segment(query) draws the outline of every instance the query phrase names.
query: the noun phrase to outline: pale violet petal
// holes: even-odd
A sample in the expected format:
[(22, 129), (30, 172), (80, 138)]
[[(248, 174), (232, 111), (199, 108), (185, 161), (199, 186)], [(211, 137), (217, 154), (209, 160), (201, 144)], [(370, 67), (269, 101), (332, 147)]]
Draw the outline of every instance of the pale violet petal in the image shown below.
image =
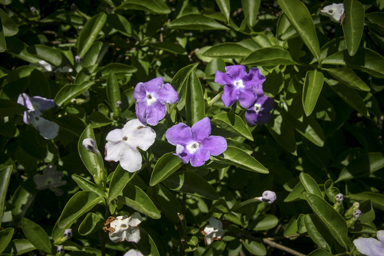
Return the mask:
[(47, 120), (39, 115), (37, 115), (38, 111), (35, 111), (35, 115), (31, 115), (31, 117), (30, 121), (33, 127), (34, 127), (39, 131), (40, 135), (46, 139), (53, 139), (58, 135), (59, 129), (59, 125), (51, 121)]
[(143, 254), (139, 251), (137, 251), (133, 249), (130, 250), (123, 255), (124, 256), (143, 256)]
[(210, 225), (211, 226), (212, 226), (218, 229), (221, 228), (222, 228), (222, 222), (219, 220), (213, 217), (211, 217), (209, 221)]

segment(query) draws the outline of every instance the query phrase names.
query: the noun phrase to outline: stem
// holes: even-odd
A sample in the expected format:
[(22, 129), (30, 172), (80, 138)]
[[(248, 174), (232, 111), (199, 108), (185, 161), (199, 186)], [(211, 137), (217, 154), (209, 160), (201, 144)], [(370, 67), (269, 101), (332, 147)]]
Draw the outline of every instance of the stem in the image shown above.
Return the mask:
[[(100, 238), (101, 248), (102, 256), (105, 256), (106, 255), (105, 251), (106, 239), (107, 236), (106, 233), (101, 230), (100, 232), (101, 232)], [(106, 204), (105, 209), (105, 220), (107, 220), (110, 214), (109, 209), (109, 205), (107, 201), (108, 200), (105, 200)]]
[(224, 91), (223, 91), (219, 93), (211, 100), (210, 100), (208, 104), (211, 106), (220, 98), (222, 97), (220, 96), (222, 96)]
[(185, 250), (184, 245), (185, 239), (184, 222), (186, 210), (186, 195), (184, 192), (183, 194), (182, 209), (182, 213), (178, 213), (178, 214), (180, 221), (179, 225), (180, 241), (180, 255), (183, 256), (185, 255)]

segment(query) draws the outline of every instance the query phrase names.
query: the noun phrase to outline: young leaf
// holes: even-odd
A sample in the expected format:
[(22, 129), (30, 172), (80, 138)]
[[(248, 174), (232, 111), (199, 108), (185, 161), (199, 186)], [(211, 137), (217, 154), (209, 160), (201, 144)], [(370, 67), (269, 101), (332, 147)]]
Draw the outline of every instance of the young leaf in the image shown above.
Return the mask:
[(182, 16), (172, 21), (168, 26), (170, 28), (176, 29), (197, 30), (224, 30), (228, 29), (227, 27), (218, 23), (214, 20), (203, 15), (199, 14), (191, 14), (183, 16)]
[(311, 115), (312, 112), (316, 105), (317, 101), (322, 89), (324, 81), (324, 75), (319, 71), (315, 69), (316, 70), (306, 72), (305, 82), (304, 83), (302, 96), (303, 104), (304, 111), (307, 116)]
[(344, 22), (342, 26), (344, 34), (349, 55), (354, 57), (359, 47), (360, 43), (364, 30), (364, 21), (365, 11), (363, 5), (357, 0), (344, 0), (345, 17)]
[(83, 57), (84, 57), (88, 50), (89, 50), (96, 39), (97, 38), (100, 31), (103, 27), (105, 22), (106, 22), (107, 16), (105, 13), (102, 12), (89, 19), (81, 31), (77, 41), (78, 56)]
[(314, 194), (322, 198), (323, 197), (320, 189), (318, 185), (314, 179), (308, 174), (301, 172), (299, 176), (299, 178), (302, 184), (307, 192), (310, 193)]
[(27, 239), (38, 249), (50, 254), (52, 253), (52, 245), (48, 235), (47, 234), (42, 227), (37, 224), (34, 222), (24, 217), (21, 222), (23, 232)]
[(14, 228), (7, 228), (5, 229), (0, 231), (0, 253), (2, 253), (6, 248), (12, 239), (12, 237), (14, 233)]
[(156, 163), (151, 176), (150, 182), (150, 186), (154, 186), (168, 177), (176, 171), (182, 166), (182, 163), (178, 156), (173, 155), (173, 153), (167, 153), (162, 156)]
[[(6, 196), (9, 184), (12, 171), (13, 167), (14, 166), (10, 165), (5, 167), (0, 170), (0, 219), (3, 219), (4, 205), (4, 204), (6, 200)], [(1, 226), (1, 222), (0, 224)]]
[(108, 201), (109, 203), (118, 196), (120, 195), (120, 194), (126, 186), (133, 178), (137, 172), (133, 173), (127, 172), (126, 170), (122, 169), (120, 165), (119, 164), (113, 174), (111, 182), (108, 197)]
[(196, 73), (192, 72), (187, 83), (186, 93), (187, 93), (185, 109), (186, 109), (186, 119), (187, 125), (191, 126), (205, 117), (205, 102), (201, 85), (198, 77)]

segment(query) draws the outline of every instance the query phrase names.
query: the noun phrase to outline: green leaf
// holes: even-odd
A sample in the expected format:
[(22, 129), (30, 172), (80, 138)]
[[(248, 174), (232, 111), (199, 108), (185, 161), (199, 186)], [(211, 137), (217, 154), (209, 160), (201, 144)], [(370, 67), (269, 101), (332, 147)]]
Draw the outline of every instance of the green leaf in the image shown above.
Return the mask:
[(258, 242), (246, 239), (244, 239), (243, 238), (242, 243), (247, 250), (252, 254), (254, 255), (258, 255), (263, 256), (267, 254), (267, 251), (265, 247), (262, 243), (258, 243)]
[(37, 224), (34, 222), (24, 217), (21, 222), (23, 232), (27, 239), (38, 249), (50, 254), (52, 253), (52, 245), (48, 235), (47, 234), (42, 227)]
[[(5, 167), (0, 170), (0, 219), (3, 219), (4, 205), (4, 204), (6, 200), (6, 196), (12, 172), (13, 166), (10, 165)], [(0, 225), (1, 227), (1, 222)], [(1, 246), (1, 242), (0, 244)]]
[(326, 181), (324, 185), (324, 190), (328, 198), (334, 203), (335, 203), (335, 196), (340, 193), (339, 189), (335, 187), (333, 181), (330, 179)]
[(44, 97), (48, 99), (52, 99), (51, 92), (51, 91), (49, 83), (44, 74), (40, 71), (36, 69), (32, 71), (29, 77), (28, 84), (29, 84), (30, 96), (39, 96)]
[(103, 201), (103, 197), (100, 196), (90, 191), (82, 191), (78, 192), (69, 200), (64, 208), (58, 221), (58, 227), (63, 229), (69, 226), (76, 220), (84, 214), (92, 209), (94, 206)]
[(61, 88), (54, 98), (56, 105), (61, 106), (68, 104), (71, 100), (82, 93), (85, 89), (89, 89), (94, 83), (93, 81), (88, 81), (78, 85), (74, 84), (68, 84)]
[(203, 90), (198, 77), (196, 73), (192, 72), (187, 83), (186, 94), (186, 103), (185, 107), (186, 113), (186, 122), (188, 126), (191, 126), (205, 117), (205, 102), (203, 94)]
[(185, 49), (179, 44), (175, 44), (174, 42), (170, 41), (165, 41), (165, 42), (150, 44), (151, 47), (158, 49), (167, 51), (173, 53), (177, 54), (186, 55), (187, 53)]
[(344, 7), (345, 13), (344, 11), (345, 17), (344, 22), (342, 26), (344, 34), (349, 55), (354, 56), (358, 50), (363, 33), (364, 29), (364, 21), (365, 11), (363, 5), (357, 0), (344, 0)]
[(215, 58), (219, 57), (226, 58), (241, 58), (246, 57), (253, 52), (249, 49), (237, 43), (222, 43), (213, 46), (203, 53), (203, 56), (211, 57)]
[[(10, 38), (6, 38), (7, 50), (7, 52), (11, 54), (13, 56), (28, 62), (33, 63), (38, 63), (40, 59), (35, 56), (31, 54), (27, 51), (28, 45), (16, 37), (8, 37)], [(1, 36), (1, 31), (0, 33), (0, 38)]]
[(70, 62), (64, 54), (60, 51), (51, 47), (50, 47), (43, 45), (35, 45), (27, 48), (27, 51), (31, 54), (38, 57), (40, 59), (44, 60), (49, 63), (50, 63), (55, 66), (58, 67), (65, 65), (70, 65), (71, 63)]
[(109, 125), (114, 121), (112, 119), (108, 118), (103, 114), (98, 111), (93, 111), (87, 118), (87, 123), (90, 123), (94, 129), (98, 128)]
[(154, 219), (159, 219), (161, 218), (161, 214), (160, 212), (152, 201), (146, 193), (137, 186), (136, 186), (132, 184), (128, 183), (124, 189), (123, 192), (123, 196), (118, 196), (118, 200), (128, 206)]
[(268, 169), (265, 167), (258, 161), (253, 157), (249, 155), (243, 150), (239, 148), (232, 146), (228, 146), (226, 151), (223, 154), (223, 158), (221, 159), (233, 165), (249, 171), (265, 174), (269, 173)]
[(273, 228), (276, 227), (279, 221), (277, 217), (273, 215), (269, 214), (265, 214), (261, 216), (256, 220), (253, 222), (256, 222), (254, 226), (252, 222), (250, 225), (250, 229), (251, 228), (255, 231), (265, 231)]
[(262, 0), (243, 0), (241, 1), (244, 14), (246, 20), (248, 25), (251, 27), (252, 27), (256, 24), (257, 16), (260, 7), (261, 1)]
[(101, 230), (104, 224), (104, 219), (102, 218), (97, 214), (90, 212), (89, 212), (83, 220), (79, 226), (78, 229), (79, 234), (83, 236), (86, 236), (95, 232)]
[(14, 235), (14, 228), (7, 228), (0, 231), (0, 253), (2, 253), (8, 245), (12, 239), (13, 233)]
[(303, 41), (311, 52), (315, 57), (316, 59), (320, 60), (320, 47), (313, 20), (309, 11), (305, 5), (301, 1), (297, 0), (292, 0), (288, 1), (282, 0), (278, 0), (279, 5), (287, 16), (290, 22), (299, 34)]
[(225, 30), (229, 29), (225, 26), (224, 26), (212, 19), (200, 14), (191, 14), (183, 16), (182, 16), (172, 21), (168, 26), (169, 28), (174, 29), (198, 30)]
[(253, 141), (253, 137), (249, 129), (242, 119), (237, 115), (232, 113), (227, 112), (229, 113), (222, 113), (215, 115), (211, 121), (214, 124), (220, 127), (220, 128), (236, 134), (242, 136), (247, 139)]
[(113, 72), (108, 75), (106, 90), (107, 94), (107, 98), (110, 106), (114, 114), (114, 116), (118, 116), (119, 111), (120, 113), (120, 108), (117, 107), (116, 103), (121, 100), (120, 90), (119, 85), (117, 81), (117, 79)]
[(134, 246), (145, 256), (160, 256), (159, 252), (155, 243), (151, 236), (141, 227), (139, 225), (141, 239), (140, 240), (138, 243), (134, 243)]
[(77, 137), (79, 137), (82, 133), (86, 127), (86, 124), (79, 118), (73, 115), (64, 115), (54, 121), (60, 125), (60, 129), (64, 129), (73, 134)]
[(73, 173), (72, 178), (83, 191), (91, 191), (99, 195), (100, 196), (105, 196), (105, 194), (104, 190), (100, 188), (95, 184), (89, 181), (78, 175), (74, 174)]
[(13, 19), (8, 16), (1, 8), (0, 10), (0, 15), (2, 27), (3, 32), (5, 37), (10, 37), (16, 35), (18, 32), (19, 31), (18, 26), (13, 20)]
[(218, 5), (221, 12), (223, 14), (229, 24), (230, 12), (230, 0), (216, 0), (217, 5)]
[(81, 135), (78, 142), (78, 150), (81, 158), (85, 166), (93, 177), (95, 174), (96, 176), (101, 177), (102, 169), (103, 168), (100, 164), (97, 155), (87, 150), (83, 147), (82, 143), (84, 139), (89, 138), (94, 140), (96, 145), (98, 145), (97, 144), (93, 130), (92, 125), (88, 125)]
[(324, 199), (314, 194), (308, 193), (304, 193), (305, 197), (310, 206), (314, 212), (322, 221), (326, 226), (332, 235), (339, 244), (345, 248), (350, 248), (352, 245), (348, 237), (348, 230), (346, 222), (342, 216), (334, 210), (332, 206), (327, 203)]
[(370, 116), (367, 108), (366, 107), (364, 102), (360, 95), (353, 89), (341, 83), (333, 82), (334, 81), (325, 80), (330, 86), (333, 91), (343, 100), (350, 106), (368, 118)]
[(326, 249), (330, 249), (330, 247), (327, 242), (323, 237), (321, 233), (317, 228), (314, 222), (313, 222), (310, 214), (306, 214), (303, 218), (304, 220), (305, 226), (309, 236), (319, 247)]
[(375, 211), (374, 211), (372, 203), (368, 200), (367, 200), (360, 202), (360, 206), (359, 208), (363, 213), (358, 219), (360, 223), (365, 223), (369, 224), (370, 222), (374, 221), (375, 217)]
[(108, 16), (104, 13), (100, 13), (88, 20), (81, 31), (77, 41), (77, 48), (78, 52), (77, 56), (84, 57), (87, 52), (91, 47), (94, 42), (97, 38), (100, 31), (103, 27), (106, 21), (107, 17)]
[(384, 195), (379, 193), (371, 192), (361, 192), (363, 193), (355, 194), (349, 194), (348, 197), (349, 198), (353, 200), (358, 201), (370, 200), (374, 208), (376, 208), (382, 211), (384, 211)]
[(131, 37), (132, 33), (132, 26), (124, 16), (117, 14), (108, 14), (108, 15), (106, 23), (108, 26), (114, 29), (115, 29), (125, 36)]
[(31, 242), (26, 239), (15, 239), (13, 240), (12, 240), (2, 255), (24, 255), (36, 249)]
[(332, 69), (334, 68), (324, 69), (323, 70), (327, 71), (330, 75), (340, 82), (354, 89), (362, 91), (370, 91), (370, 89), (365, 82), (360, 79), (355, 73), (352, 69), (345, 67), (344, 68)]
[(299, 176), (300, 181), (308, 193), (314, 194), (322, 198), (323, 197), (320, 189), (318, 185), (314, 179), (308, 174), (301, 172)]
[(368, 22), (367, 23), (367, 24), (371, 29), (379, 34), (383, 35), (384, 33), (384, 19), (382, 15), (382, 12), (373, 12), (365, 15), (366, 18)]
[(124, 64), (118, 63), (111, 63), (101, 68), (97, 73), (96, 77), (101, 78), (107, 78), (110, 73), (114, 73), (116, 76), (120, 76), (121, 75), (126, 76), (129, 74), (135, 73), (137, 70), (137, 68), (135, 67)]
[(173, 78), (171, 84), (180, 96), (180, 100), (177, 106), (177, 107), (180, 111), (185, 106), (186, 96), (186, 88), (193, 71), (195, 70), (198, 64), (191, 64), (179, 70)]
[(204, 197), (208, 199), (215, 200), (220, 199), (216, 191), (207, 181), (196, 174), (191, 172), (179, 172), (171, 175), (166, 179), (163, 182), (164, 185), (173, 190), (178, 191), (184, 193), (189, 193), (194, 195), (198, 195)]
[(279, 47), (269, 47), (267, 48), (262, 48), (257, 50), (253, 52), (241, 62), (242, 65), (265, 66), (288, 65), (293, 65), (297, 64), (292, 58), (289, 52)]
[(12, 0), (0, 0), (0, 4), (7, 5), (11, 4), (12, 2)]
[(126, 9), (131, 10), (139, 10), (147, 12), (149, 12), (157, 14), (168, 14), (172, 11), (170, 9), (163, 1), (159, 0), (143, 0), (139, 1), (133, 0), (125, 0), (123, 4), (119, 6), (116, 10)]
[(0, 117), (11, 116), (15, 114), (22, 114), (24, 111), (29, 110), (26, 107), (13, 101), (5, 99), (0, 99)]
[(6, 40), (4, 34), (4, 30), (2, 25), (1, 18), (0, 19), (0, 52), (5, 52), (6, 48), (7, 50), (7, 45)]
[(302, 183), (300, 182), (296, 184), (296, 185), (293, 189), (284, 200), (284, 202), (290, 202), (295, 201), (299, 199), (304, 199), (303, 197), (303, 193), (305, 190), (305, 189)]
[(308, 117), (312, 112), (316, 105), (317, 101), (322, 89), (324, 81), (324, 75), (319, 71), (315, 69), (315, 70), (307, 72), (305, 78), (303, 89), (302, 98), (303, 102), (303, 106), (305, 113)]
[(107, 50), (109, 46), (108, 45), (107, 43), (99, 42), (95, 42), (90, 48), (87, 52), (83, 58), (82, 63), (83, 67), (88, 67), (93, 66), (101, 61), (101, 58)]
[(156, 162), (156, 163), (151, 176), (150, 182), (150, 186), (154, 186), (168, 177), (176, 171), (182, 166), (182, 163), (178, 156), (173, 155), (173, 153), (168, 153), (164, 155)]
[(122, 169), (120, 165), (119, 164), (113, 174), (111, 182), (108, 197), (108, 202), (110, 203), (113, 199), (117, 198), (124, 189), (128, 183), (132, 180), (135, 175), (135, 173), (131, 173), (123, 169)]
[(178, 200), (171, 191), (169, 191), (166, 187), (161, 184), (159, 184), (151, 188), (150, 186), (148, 189), (148, 193), (156, 204), (157, 205), (159, 205), (159, 207), (164, 214), (168, 218), (174, 223), (180, 223), (180, 220), (178, 216), (178, 213), (180, 213), (182, 209), (181, 205)]

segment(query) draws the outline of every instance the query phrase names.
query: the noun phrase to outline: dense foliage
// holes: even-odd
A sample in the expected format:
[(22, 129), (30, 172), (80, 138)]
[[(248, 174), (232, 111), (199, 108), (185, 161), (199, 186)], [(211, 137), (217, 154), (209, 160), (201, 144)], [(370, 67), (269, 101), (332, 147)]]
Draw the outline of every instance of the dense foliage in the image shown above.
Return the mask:
[(367, 237), (383, 239), (384, 186), (383, 122), (384, 102), (384, 0), (366, 0), (322, 1), (276, 0), (178, 0), (80, 0), (76, 1), (0, 0), (0, 85), (0, 220), (0, 255), (125, 255), (289, 255), (331, 256), (368, 254)]

